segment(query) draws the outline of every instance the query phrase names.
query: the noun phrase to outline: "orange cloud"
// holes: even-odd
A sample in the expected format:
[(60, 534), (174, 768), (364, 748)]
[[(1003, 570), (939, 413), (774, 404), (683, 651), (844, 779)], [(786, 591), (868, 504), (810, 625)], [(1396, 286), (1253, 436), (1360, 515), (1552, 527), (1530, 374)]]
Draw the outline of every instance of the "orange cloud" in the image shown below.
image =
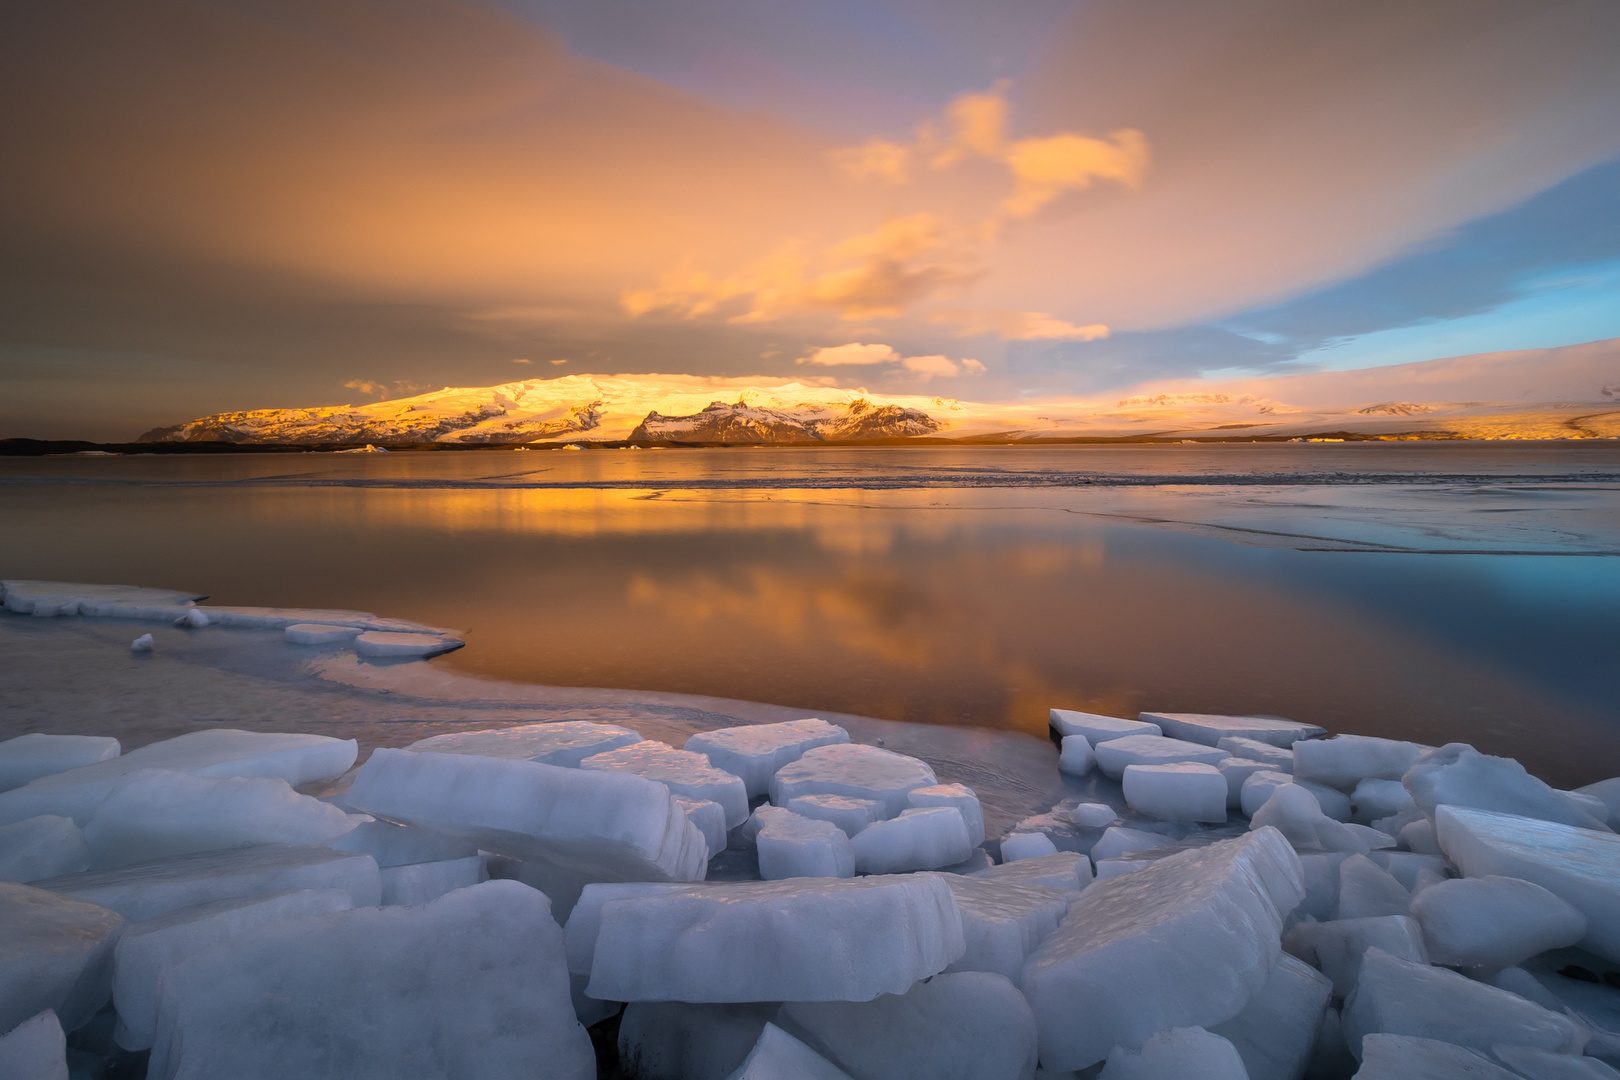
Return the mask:
[[(959, 95), (945, 110), (952, 129), (948, 144), (932, 158), (931, 164), (937, 168), (948, 167), (970, 154), (995, 159), (1001, 156), (1006, 126), (1008, 107), (1005, 95), (1010, 83), (1002, 79), (987, 93)], [(926, 127), (920, 135), (920, 141), (928, 142), (932, 130)]]
[(966, 337), (995, 335), (1002, 340), (1070, 340), (1089, 341), (1107, 338), (1110, 328), (1102, 324), (1077, 325), (1043, 312), (1021, 312), (993, 310), (952, 310), (936, 312), (929, 316), (931, 322), (960, 324), (960, 328), (954, 331), (955, 336)]
[(895, 184), (904, 184), (909, 178), (910, 148), (887, 140), (871, 138), (859, 146), (833, 149), (829, 155), (834, 164), (854, 180), (880, 180)]
[(1098, 180), (1111, 180), (1133, 190), (1139, 186), (1149, 164), (1149, 153), (1146, 137), (1134, 128), (1113, 132), (1106, 140), (1071, 134), (1016, 141), (1008, 148), (1005, 159), (1017, 182), (1017, 190), (1003, 205), (1004, 212), (1017, 217), (1029, 217), (1064, 191), (1085, 189)]
[(849, 343), (844, 345), (818, 348), (808, 355), (797, 360), (797, 363), (825, 366), (868, 365), (892, 362), (900, 359), (898, 352), (889, 345), (876, 343), (869, 344)]

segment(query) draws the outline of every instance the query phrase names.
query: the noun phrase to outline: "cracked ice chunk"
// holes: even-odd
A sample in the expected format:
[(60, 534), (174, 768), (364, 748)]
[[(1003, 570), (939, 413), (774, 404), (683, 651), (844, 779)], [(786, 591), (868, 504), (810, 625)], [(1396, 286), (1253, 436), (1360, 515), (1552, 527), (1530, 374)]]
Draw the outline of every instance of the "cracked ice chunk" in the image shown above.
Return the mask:
[(103, 907), (21, 884), (0, 882), (0, 1032), (8, 1031), (47, 1008), (55, 1012), (69, 1031), (81, 1026), (106, 1002), (110, 993), (112, 949), (124, 919)]
[(1576, 793), (1596, 798), (1608, 808), (1610, 824), (1620, 824), (1620, 777), (1604, 780), (1576, 789)]
[(1171, 838), (1160, 833), (1134, 829), (1124, 826), (1113, 826), (1105, 830), (1101, 838), (1092, 846), (1091, 857), (1099, 861), (1117, 858), (1132, 851), (1153, 850), (1174, 842)]
[(1003, 863), (1009, 863), (1027, 859), (1049, 856), (1057, 853), (1057, 847), (1046, 834), (1039, 832), (1014, 833), (1005, 835), (999, 843)]
[(287, 626), (283, 631), (285, 641), (292, 644), (307, 645), (322, 645), (348, 642), (355, 638), (362, 632), (362, 628), (312, 623), (298, 623)]
[(950, 875), (946, 880), (956, 900), (962, 920), (967, 950), (946, 971), (987, 971), (1018, 979), (1027, 956), (1060, 922), (1073, 898), (1073, 892), (1047, 886), (968, 875)]
[(1565, 798), (1562, 793), (1529, 774), (1516, 760), (1485, 755), (1466, 744), (1451, 743), (1425, 756), (1403, 776), (1402, 781), (1421, 810), (1433, 817), (1440, 805), (1497, 812), (1607, 832), (1606, 825)]
[(1051, 728), (1059, 733), (1060, 737), (1083, 736), (1094, 746), (1098, 743), (1130, 735), (1161, 735), (1162, 731), (1157, 724), (1090, 713), (1052, 708), (1049, 712), (1049, 723)]
[(1119, 780), (1128, 765), (1153, 765), (1192, 762), (1214, 765), (1229, 756), (1224, 750), (1177, 739), (1150, 735), (1131, 735), (1097, 744), (1094, 749), (1099, 769), (1111, 779)]
[(766, 1023), (758, 1040), (742, 1065), (725, 1080), (852, 1080), (848, 1075), (804, 1044), (772, 1023)]
[(870, 746), (850, 743), (837, 743), (812, 748), (776, 772), (768, 784), (772, 803), (781, 806), (794, 797), (806, 794), (835, 794), (875, 800), (883, 804), (885, 817), (893, 817), (906, 809), (909, 792), (918, 788), (933, 786), (939, 783), (931, 768), (919, 759)]
[(1304, 1075), (1332, 989), (1331, 980), (1286, 952), (1280, 956), (1267, 981), (1237, 1016), (1208, 1029), (1231, 1042), (1242, 1058), (1250, 1080), (1297, 1080)]
[(1226, 750), (1231, 756), (1265, 763), (1275, 771), (1292, 775), (1294, 759), (1292, 749), (1287, 749), (1254, 739), (1233, 736), (1220, 739), (1217, 745), (1220, 749)]
[(108, 869), (184, 854), (270, 843), (325, 846), (356, 826), (342, 809), (295, 792), (284, 780), (235, 777), (212, 779), (169, 770), (147, 769), (128, 774), (117, 783), (83, 827), (93, 869)]
[(702, 880), (708, 857), (705, 841), (663, 784), (626, 773), (570, 769), (529, 761), (378, 748), (359, 771), (347, 797), (350, 804), (371, 813), (472, 840), (485, 850), (546, 864), (595, 880)]
[(45, 878), (80, 872), (88, 868), (89, 855), (83, 832), (70, 818), (47, 815), (43, 815), (0, 827), (0, 881), (28, 882)]
[(1315, 967), (1332, 981), (1334, 997), (1343, 997), (1353, 989), (1360, 974), (1362, 962), (1369, 948), (1375, 947), (1389, 954), (1421, 964), (1429, 962), (1416, 921), (1404, 916), (1382, 916), (1369, 918), (1297, 923), (1283, 939), (1283, 948), (1290, 954)]
[(1526, 1080), (1620, 1080), (1620, 1072), (1592, 1057), (1558, 1054), (1534, 1048), (1500, 1045), (1493, 1048), (1493, 1054)]
[(1214, 1024), (1235, 1016), (1267, 980), (1280, 952), (1279, 939), (1284, 917), (1304, 897), (1299, 859), (1276, 830), (1264, 830), (1168, 857), (1142, 869), (1086, 888), (1071, 906), (1067, 917), (1027, 960), (1020, 981), (1040, 1024), (1041, 1061), (1050, 1069), (1080, 1069), (1106, 1057), (1114, 1046), (1139, 1047), (1156, 1032), (1177, 1025)]
[(1354, 1080), (1521, 1080), (1514, 1073), (1502, 1068), (1481, 1053), (1437, 1039), (1385, 1034), (1369, 1034), (1354, 1050), (1362, 1062)]
[(381, 887), (378, 869), (372, 857), (317, 848), (270, 844), (228, 851), (184, 855), (118, 869), (76, 874), (34, 882), (35, 887), (102, 905), (133, 921), (149, 919), (178, 909), (219, 900), (258, 896), (297, 889), (337, 889), (348, 893), (356, 907), (379, 904)]
[(133, 653), (144, 653), (153, 651), (154, 645), (154, 639), (151, 633), (145, 633), (132, 640), (130, 648)]
[(1201, 1080), (1250, 1080), (1237, 1049), (1226, 1039), (1199, 1027), (1178, 1027), (1156, 1033), (1143, 1044), (1140, 1051), (1117, 1046), (1108, 1056), (1106, 1064), (1100, 1074), (1101, 1080), (1185, 1080), (1194, 1076)]
[(849, 837), (834, 823), (800, 816), (790, 810), (762, 805), (755, 813), (759, 823), (756, 838), (760, 875), (767, 880), (791, 878), (849, 878), (855, 876), (856, 856)]
[(456, 639), (437, 634), (398, 632), (367, 630), (354, 637), (355, 652), (362, 656), (385, 658), (426, 658), (460, 648), (464, 643)]
[(1289, 749), (1297, 741), (1313, 739), (1327, 734), (1326, 729), (1312, 724), (1267, 717), (1213, 714), (1144, 712), (1139, 714), (1141, 721), (1158, 724), (1166, 736), (1215, 747), (1222, 738), (1239, 737)]
[(1246, 816), (1252, 817), (1270, 798), (1277, 788), (1290, 784), (1312, 794), (1321, 813), (1336, 821), (1349, 822), (1351, 815), (1351, 801), (1343, 793), (1325, 786), (1301, 780), (1284, 773), (1269, 770), (1254, 773), (1243, 780), (1243, 788), (1240, 794), (1240, 806)]
[(692, 799), (676, 794), (672, 798), (702, 835), (710, 858), (725, 850), (728, 843), (728, 831), (726, 825), (726, 812), (721, 805), (713, 801)]
[(208, 778), (241, 777), (280, 778), (293, 787), (341, 775), (352, 766), (357, 754), (357, 742), (316, 735), (254, 732), (232, 729), (214, 729), (192, 732), (148, 745), (123, 755), (42, 777), (10, 791), (0, 792), (0, 824), (45, 814), (69, 816), (82, 826), (108, 794), (128, 774), (145, 769), (165, 769)]
[(744, 782), (740, 777), (711, 765), (707, 757), (698, 753), (681, 750), (653, 740), (645, 740), (588, 757), (579, 762), (581, 769), (626, 772), (660, 782), (678, 796), (719, 803), (724, 810), (728, 829), (741, 825), (749, 816), (748, 796)]
[(1309, 791), (1301, 785), (1289, 783), (1276, 786), (1265, 803), (1251, 815), (1250, 828), (1275, 827), (1297, 848), (1319, 848), (1330, 851), (1343, 851), (1365, 854), (1369, 849), (1369, 844), (1353, 831), (1356, 827), (1337, 822), (1322, 813), (1320, 805)]
[(374, 820), (362, 823), (327, 846), (336, 850), (371, 855), (381, 868), (464, 858), (478, 854), (476, 845), (466, 840), (438, 833), (419, 827), (399, 825), (392, 822)]
[(410, 751), (460, 754), (535, 761), (563, 767), (576, 767), (587, 757), (643, 741), (638, 733), (627, 728), (585, 721), (558, 721), (529, 723), (507, 728), (441, 735), (418, 741), (407, 747)]
[(1353, 818), (1357, 823), (1369, 825), (1381, 819), (1394, 816), (1416, 806), (1410, 794), (1399, 781), (1374, 778), (1368, 778), (1359, 782), (1352, 792)]
[(889, 874), (920, 870), (932, 870), (964, 862), (973, 851), (966, 823), (960, 811), (952, 805), (903, 810), (897, 817), (875, 823), (851, 839), (856, 871), (866, 874)]
[(736, 882), (656, 887), (612, 886), (594, 913), (596, 933), (590, 936), (594, 885), (586, 887), (579, 906), (584, 909), (580, 940), (594, 935), (594, 946), (574, 947), (575, 934), (570, 932), (570, 955), (588, 952), (591, 957), (589, 996), (605, 1001), (670, 1000), (705, 1002), (820, 1000), (869, 1000), (882, 993), (901, 993), (918, 980), (941, 971), (965, 952), (961, 918), (944, 877), (933, 873), (848, 879), (793, 879), (776, 882)]
[(626, 1080), (723, 1080), (740, 1067), (779, 1008), (778, 1004), (695, 1004), (680, 1002), (633, 1002), (625, 1008), (619, 1027), (618, 1041), (619, 1069)]
[(1079, 804), (1070, 810), (1069, 817), (1075, 825), (1088, 828), (1106, 828), (1119, 819), (1118, 812), (1111, 806), (1101, 803), (1088, 802)]
[(808, 750), (828, 745), (848, 743), (849, 735), (843, 728), (813, 718), (779, 723), (725, 728), (693, 735), (684, 745), (684, 749), (704, 754), (714, 766), (743, 778), (750, 798), (766, 794), (771, 788), (772, 777), (784, 766), (797, 760)]
[(875, 800), (833, 795), (806, 795), (789, 799), (786, 809), (803, 816), (829, 822), (838, 826), (847, 836), (852, 837), (883, 815), (883, 805)]
[(64, 1033), (54, 1011), (46, 1010), (0, 1036), (0, 1075), (12, 1080), (69, 1080)]
[(1587, 919), (1580, 911), (1542, 887), (1515, 877), (1485, 876), (1444, 881), (1430, 887), (1411, 901), (1412, 915), (1420, 924), (1431, 960), (1439, 964), (1462, 967), (1485, 966), (1500, 968), (1511, 966), (1547, 950), (1573, 945), (1587, 935)]
[(262, 896), (225, 900), (174, 911), (162, 916), (127, 925), (114, 950), (112, 993), (118, 1016), (116, 1042), (128, 1050), (151, 1048), (156, 1018), (159, 980), (165, 966), (272, 920), (348, 909), (354, 906), (349, 894), (336, 890), (298, 890)]
[(1340, 890), (1336, 918), (1342, 920), (1407, 914), (1412, 898), (1407, 888), (1391, 874), (1364, 855), (1356, 854), (1346, 859), (1340, 866)]
[(248, 1080), (341, 1075), (346, 1080), (395, 1080), (428, 1072), (449, 1076), (530, 1076), (539, 1068), (559, 1080), (586, 1080), (596, 1075), (591, 1040), (573, 1016), (562, 939), (544, 895), (514, 881), (493, 881), (450, 893), (425, 906), (358, 909), (266, 923), (167, 968), (162, 984), (149, 1075), (155, 1080), (225, 1077)]
[(42, 777), (117, 757), (120, 753), (120, 743), (116, 738), (32, 733), (0, 741), (0, 793), (18, 787)]
[(1343, 1016), (1347, 1041), (1353, 1053), (1359, 1054), (1363, 1037), (1377, 1032), (1435, 1039), (1486, 1052), (1495, 1044), (1524, 1045), (1566, 1053), (1579, 1053), (1591, 1033), (1574, 1021), (1496, 987), (1474, 981), (1450, 970), (1398, 958), (1378, 948), (1368, 948), (1356, 986), (1346, 1000)]
[(1538, 884), (1583, 912), (1589, 923), (1582, 946), (1615, 962), (1620, 962), (1620, 836), (1499, 813), (1444, 805), (1437, 811), (1435, 820), (1439, 843), (1446, 855), (1466, 877), (1508, 876)]
[(1006, 977), (981, 971), (939, 975), (900, 994), (886, 994), (869, 1001), (787, 1002), (776, 1022), (858, 1080), (890, 1080), (904, 1075), (951, 1080), (1032, 1080), (1036, 1065), (1036, 1024), (1027, 1002)]
[(1060, 852), (1055, 854), (991, 866), (973, 872), (969, 876), (976, 879), (982, 878), (998, 881), (1038, 884), (1071, 892), (1078, 892), (1089, 884), (1093, 878), (1091, 862), (1085, 855), (1077, 852)]
[(1163, 765), (1128, 765), (1123, 772), (1123, 789), (1127, 804), (1139, 813), (1163, 820), (1210, 823), (1225, 823), (1227, 815), (1226, 809), (1228, 790), (1227, 781), (1213, 765), (1183, 762)]
[(1063, 737), (1061, 745), (1058, 767), (1060, 772), (1072, 776), (1083, 776), (1091, 772), (1097, 763), (1092, 745), (1083, 735), (1077, 734)]
[(1367, 778), (1398, 780), (1425, 754), (1434, 748), (1415, 743), (1375, 737), (1341, 734), (1328, 739), (1307, 740), (1294, 744), (1295, 763), (1294, 776), (1348, 791)]
[(1228, 757), (1219, 762), (1215, 766), (1228, 783), (1227, 806), (1228, 810), (1242, 810), (1242, 790), (1249, 777), (1262, 773), (1278, 774), (1264, 762), (1247, 759)]
[(478, 884), (489, 879), (483, 856), (475, 855), (466, 858), (411, 864), (380, 869), (381, 893), (380, 903), (385, 906), (424, 904), (454, 890)]

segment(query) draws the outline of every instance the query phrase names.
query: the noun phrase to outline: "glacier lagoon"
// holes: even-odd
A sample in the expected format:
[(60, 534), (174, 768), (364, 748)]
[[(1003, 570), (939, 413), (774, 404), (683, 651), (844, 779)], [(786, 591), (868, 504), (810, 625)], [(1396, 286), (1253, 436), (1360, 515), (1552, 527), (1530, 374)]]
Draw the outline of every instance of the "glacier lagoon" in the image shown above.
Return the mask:
[[(1614, 444), (1363, 444), (528, 451), (0, 459), (0, 574), (6, 577), (138, 584), (192, 590), (212, 603), (353, 608), (458, 630), (469, 647), (414, 666), (460, 687), (462, 679), (699, 695), (894, 720), (1042, 734), (1050, 706), (1129, 716), (1142, 709), (1275, 714), (1343, 731), (1441, 744), (1458, 739), (1518, 759), (1548, 781), (1570, 787), (1620, 772), (1620, 707), (1611, 687), (1620, 605), (1620, 455)], [(141, 706), (111, 671), (94, 728), (134, 745), (201, 721), (262, 721), (267, 704), (241, 699), (230, 716), (209, 698)], [(307, 674), (286, 665), (324, 663), (323, 678), (352, 682), (406, 677), (389, 662), (261, 659), (282, 686)], [(1, 693), (0, 737), (35, 728), (26, 672)], [(0, 627), (12, 657), (42, 647), (46, 626), (6, 617)], [(207, 637), (159, 630), (159, 654), (209, 656)], [(344, 706), (326, 722), (332, 731), (384, 722)], [(215, 661), (245, 672), (253, 663), (234, 652)], [(511, 695), (486, 721), (512, 718)]]

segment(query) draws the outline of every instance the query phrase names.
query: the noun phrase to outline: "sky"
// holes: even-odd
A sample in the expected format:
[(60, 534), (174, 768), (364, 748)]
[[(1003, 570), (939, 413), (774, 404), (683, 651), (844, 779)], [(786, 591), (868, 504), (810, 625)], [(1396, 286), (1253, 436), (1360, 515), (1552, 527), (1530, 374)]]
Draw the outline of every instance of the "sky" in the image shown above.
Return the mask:
[(1225, 379), (1356, 368), (1620, 337), (1620, 7), (1609, 0), (1343, 0), (1022, 0), (996, 5), (954, 1), (508, 0), (87, 0), (0, 7), (0, 388), (0, 436), (120, 438), (221, 410), (331, 404), (566, 374), (667, 373), (810, 379), (991, 402), (1080, 396), (1167, 379)]

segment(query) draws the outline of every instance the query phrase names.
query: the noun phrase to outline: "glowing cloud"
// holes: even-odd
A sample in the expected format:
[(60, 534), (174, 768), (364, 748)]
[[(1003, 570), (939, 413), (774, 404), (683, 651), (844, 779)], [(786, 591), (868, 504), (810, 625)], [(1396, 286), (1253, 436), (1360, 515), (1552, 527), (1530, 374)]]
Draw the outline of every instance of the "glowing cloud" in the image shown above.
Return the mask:
[(931, 322), (960, 324), (960, 328), (954, 331), (955, 336), (966, 337), (995, 335), (1002, 340), (1060, 340), (1091, 341), (1107, 338), (1111, 330), (1104, 324), (1077, 325), (1043, 312), (1019, 312), (1000, 310), (949, 310), (934, 313), (929, 317)]
[(927, 355), (904, 358), (901, 363), (903, 368), (909, 372), (925, 380), (936, 377), (956, 377), (964, 373), (979, 374), (985, 370), (985, 366), (976, 359), (964, 358), (959, 364), (942, 355)]
[[(960, 95), (947, 107), (946, 116), (951, 126), (951, 137), (946, 147), (934, 156), (930, 164), (937, 168), (949, 167), (969, 154), (995, 159), (1001, 157), (1008, 109), (1005, 95), (1010, 84), (1003, 79), (987, 93)], [(932, 138), (932, 129), (925, 125), (919, 136), (919, 141), (926, 143)]]
[(899, 353), (889, 345), (877, 343), (868, 344), (858, 343), (850, 343), (842, 345), (818, 348), (806, 356), (798, 359), (796, 363), (826, 366), (867, 365), (895, 362), (900, 359)]
[(1007, 150), (1006, 161), (1017, 182), (1017, 190), (1003, 205), (1004, 212), (1017, 217), (1029, 217), (1064, 191), (1085, 189), (1098, 180), (1110, 180), (1132, 189), (1138, 188), (1150, 162), (1146, 137), (1134, 128), (1113, 132), (1107, 140), (1069, 134), (1023, 140), (1013, 143)]
[(379, 399), (387, 397), (389, 387), (385, 384), (368, 380), (348, 380), (342, 384), (345, 388), (354, 390), (360, 393), (370, 395), (375, 394)]

